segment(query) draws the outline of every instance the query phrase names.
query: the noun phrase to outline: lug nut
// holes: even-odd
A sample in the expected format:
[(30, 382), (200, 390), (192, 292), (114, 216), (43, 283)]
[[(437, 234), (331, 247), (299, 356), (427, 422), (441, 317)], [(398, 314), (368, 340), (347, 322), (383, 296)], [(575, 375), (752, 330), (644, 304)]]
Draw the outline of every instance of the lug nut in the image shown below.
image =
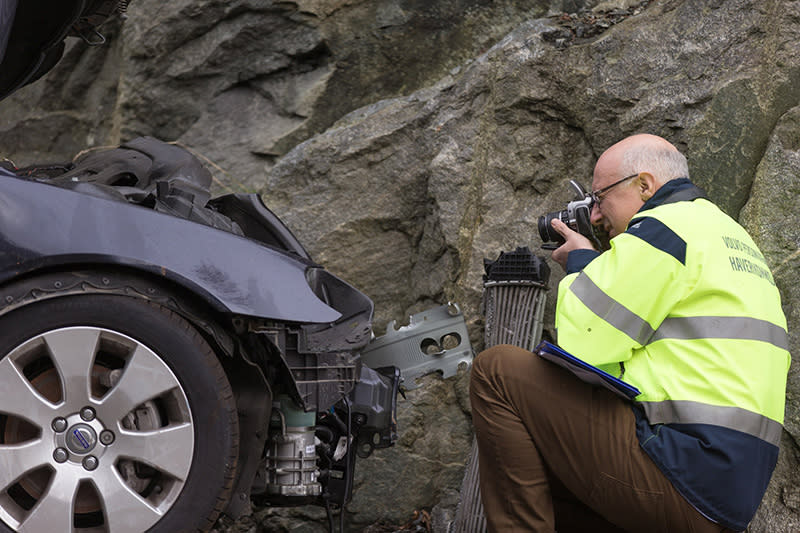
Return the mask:
[(66, 430), (68, 425), (67, 420), (61, 417), (58, 417), (53, 420), (52, 425), (53, 430), (60, 433)]
[(96, 457), (90, 455), (84, 458), (82, 463), (84, 468), (88, 471), (92, 471), (92, 470), (96, 469), (99, 463)]
[(62, 448), (56, 448), (53, 454), (54, 460), (59, 463), (63, 463), (67, 461), (69, 455), (66, 449)]
[(115, 436), (113, 432), (108, 430), (104, 430), (100, 433), (99, 438), (100, 442), (105, 445), (109, 445), (113, 443), (115, 439)]
[(93, 408), (89, 407), (84, 407), (80, 412), (80, 417), (85, 421), (90, 421), (94, 419), (95, 417), (95, 412)]

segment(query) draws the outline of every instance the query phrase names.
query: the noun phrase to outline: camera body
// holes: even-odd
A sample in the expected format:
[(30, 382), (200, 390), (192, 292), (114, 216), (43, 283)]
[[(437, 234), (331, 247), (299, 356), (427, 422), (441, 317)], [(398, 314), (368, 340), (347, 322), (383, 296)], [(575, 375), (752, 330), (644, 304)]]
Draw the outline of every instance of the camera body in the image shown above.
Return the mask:
[[(594, 242), (597, 241), (590, 221), (590, 217), (593, 201), (590, 193), (584, 190), (582, 186), (573, 180), (569, 180), (570, 184), (576, 193), (575, 199), (568, 203), (565, 210), (551, 212), (539, 217), (538, 222), (538, 230), (541, 238), (544, 243), (543, 248), (548, 249), (554, 249), (564, 243), (564, 239), (551, 225), (552, 219), (559, 219), (572, 229), (585, 236)], [(546, 243), (556, 243), (555, 245)]]

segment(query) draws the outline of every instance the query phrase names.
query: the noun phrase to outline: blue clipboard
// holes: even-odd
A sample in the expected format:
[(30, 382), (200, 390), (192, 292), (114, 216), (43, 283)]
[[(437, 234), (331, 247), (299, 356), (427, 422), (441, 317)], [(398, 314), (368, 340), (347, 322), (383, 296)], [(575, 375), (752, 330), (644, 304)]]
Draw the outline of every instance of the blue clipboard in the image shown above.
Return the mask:
[(572, 355), (550, 342), (542, 341), (535, 349), (535, 353), (545, 359), (559, 365), (572, 373), (581, 380), (590, 384), (605, 388), (627, 400), (632, 400), (641, 393), (639, 389)]

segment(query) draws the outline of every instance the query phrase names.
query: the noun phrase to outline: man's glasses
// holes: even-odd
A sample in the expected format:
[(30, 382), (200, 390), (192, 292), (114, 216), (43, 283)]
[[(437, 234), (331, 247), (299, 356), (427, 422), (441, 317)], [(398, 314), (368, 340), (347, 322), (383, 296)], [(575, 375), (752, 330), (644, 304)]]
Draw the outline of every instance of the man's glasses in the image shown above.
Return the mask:
[(639, 172), (625, 177), (607, 186), (595, 191), (590, 192), (590, 196), (595, 204), (599, 207), (606, 193), (612, 188), (626, 181), (635, 177), (639, 176)]

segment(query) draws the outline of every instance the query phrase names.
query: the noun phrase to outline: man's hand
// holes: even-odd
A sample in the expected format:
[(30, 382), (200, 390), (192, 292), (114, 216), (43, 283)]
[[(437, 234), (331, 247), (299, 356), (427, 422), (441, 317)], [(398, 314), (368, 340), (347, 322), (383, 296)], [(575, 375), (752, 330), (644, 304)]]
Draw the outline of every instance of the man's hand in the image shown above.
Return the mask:
[(553, 251), (551, 256), (560, 266), (566, 270), (567, 257), (570, 251), (578, 249), (587, 249), (594, 250), (594, 247), (589, 239), (575, 231), (555, 217), (551, 222), (551, 226), (565, 239), (565, 243)]

